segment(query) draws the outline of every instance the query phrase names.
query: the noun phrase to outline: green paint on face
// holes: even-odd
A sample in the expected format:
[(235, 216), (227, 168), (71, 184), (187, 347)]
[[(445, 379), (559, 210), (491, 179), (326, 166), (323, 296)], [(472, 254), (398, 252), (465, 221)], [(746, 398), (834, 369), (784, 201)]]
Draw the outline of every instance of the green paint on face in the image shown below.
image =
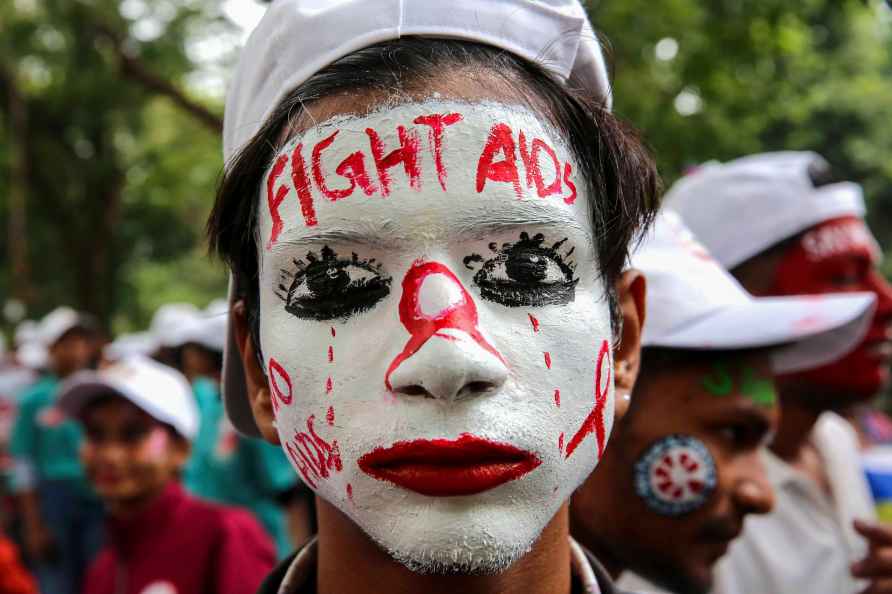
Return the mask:
[(759, 376), (753, 368), (747, 365), (732, 364), (733, 369), (729, 370), (727, 362), (717, 362), (712, 365), (712, 371), (702, 378), (701, 384), (707, 392), (716, 397), (725, 397), (731, 395), (734, 390), (734, 380), (731, 372), (740, 377), (740, 394), (750, 398), (756, 405), (764, 407), (771, 407), (775, 405), (777, 398), (773, 380), (769, 377)]
[(704, 377), (701, 382), (703, 386), (708, 392), (714, 396), (721, 397), (730, 395), (733, 389), (733, 381), (724, 362), (717, 362), (712, 365), (712, 372)]

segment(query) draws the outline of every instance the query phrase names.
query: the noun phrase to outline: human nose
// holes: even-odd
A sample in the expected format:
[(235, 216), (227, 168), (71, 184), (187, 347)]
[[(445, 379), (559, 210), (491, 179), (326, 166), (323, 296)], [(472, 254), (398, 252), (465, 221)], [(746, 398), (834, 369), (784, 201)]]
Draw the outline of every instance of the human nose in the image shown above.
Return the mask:
[(417, 352), (394, 371), (390, 378), (393, 393), (409, 396), (421, 396), (450, 401), (458, 401), (496, 392), (503, 386), (508, 376), (507, 368), (500, 359), (476, 343), (472, 337), (461, 331), (445, 330), (430, 338)]
[(774, 491), (768, 479), (763, 463), (759, 456), (754, 454), (740, 461), (736, 470), (733, 488), (733, 497), (736, 504), (743, 514), (767, 514), (774, 508)]

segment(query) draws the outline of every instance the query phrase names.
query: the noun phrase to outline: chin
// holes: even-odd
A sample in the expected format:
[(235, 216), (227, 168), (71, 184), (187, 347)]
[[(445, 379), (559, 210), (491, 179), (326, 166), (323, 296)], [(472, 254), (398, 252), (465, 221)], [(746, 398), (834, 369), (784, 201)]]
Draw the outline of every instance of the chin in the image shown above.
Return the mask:
[(484, 551), (478, 547), (471, 547), (465, 542), (459, 542), (454, 548), (428, 547), (423, 545), (409, 550), (388, 549), (384, 543), (378, 543), (396, 561), (414, 573), (425, 575), (451, 576), (462, 575), (493, 575), (503, 572), (530, 551), (532, 544), (521, 546), (507, 544), (502, 545), (490, 543)]

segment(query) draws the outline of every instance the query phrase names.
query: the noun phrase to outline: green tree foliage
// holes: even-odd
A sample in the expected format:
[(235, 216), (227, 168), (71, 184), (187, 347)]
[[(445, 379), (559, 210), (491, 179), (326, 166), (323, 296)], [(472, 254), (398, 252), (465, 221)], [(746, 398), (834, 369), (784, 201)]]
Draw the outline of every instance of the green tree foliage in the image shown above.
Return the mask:
[(640, 128), (656, 154), (660, 168), (668, 186), (689, 167), (712, 159), (726, 160), (752, 153), (776, 150), (816, 150), (830, 161), (837, 177), (863, 183), (869, 202), (871, 224), (885, 246), (892, 245), (892, 13), (882, 2), (850, 0), (666, 0), (659, 2), (602, 0), (590, 3), (592, 19), (611, 45), (615, 72), (615, 110)]

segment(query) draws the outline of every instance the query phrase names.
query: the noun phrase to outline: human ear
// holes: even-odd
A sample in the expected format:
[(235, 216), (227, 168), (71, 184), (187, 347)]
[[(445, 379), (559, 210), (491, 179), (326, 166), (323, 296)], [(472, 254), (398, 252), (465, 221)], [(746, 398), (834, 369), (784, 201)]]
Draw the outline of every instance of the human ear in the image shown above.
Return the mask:
[(243, 366), (246, 385), (246, 391), (256, 424), (265, 440), (276, 445), (280, 444), (278, 433), (276, 428), (268, 380), (259, 363), (256, 349), (249, 327), (244, 300), (239, 300), (233, 307), (233, 315), (232, 319), (235, 326), (235, 334)]
[(646, 308), (646, 279), (640, 271), (633, 269), (627, 269), (616, 282), (615, 288), (623, 321), (619, 345), (614, 352), (614, 381), (616, 396), (614, 400), (615, 418), (621, 419), (627, 411), (630, 403), (631, 394), (640, 370), (641, 340)]

